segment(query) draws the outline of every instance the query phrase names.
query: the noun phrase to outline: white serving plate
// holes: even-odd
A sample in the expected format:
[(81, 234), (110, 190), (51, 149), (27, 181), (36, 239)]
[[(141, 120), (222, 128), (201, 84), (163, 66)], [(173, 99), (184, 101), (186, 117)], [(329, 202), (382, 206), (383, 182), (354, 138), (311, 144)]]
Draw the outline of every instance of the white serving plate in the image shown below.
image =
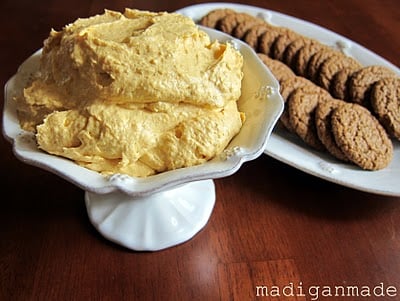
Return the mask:
[[(394, 156), (392, 162), (387, 168), (377, 171), (365, 171), (355, 166), (337, 161), (330, 155), (313, 150), (292, 134), (276, 127), (272, 133), (265, 150), (265, 154), (305, 172), (331, 182), (363, 191), (390, 196), (400, 196), (400, 145), (399, 141), (394, 141)], [(322, 27), (306, 21), (273, 11), (257, 7), (245, 5), (228, 3), (209, 3), (190, 6), (177, 10), (182, 14), (188, 16), (197, 21), (210, 11), (219, 8), (229, 8), (262, 18), (272, 24), (279, 26), (284, 26), (304, 35), (318, 40), (323, 43), (342, 50), (346, 54), (355, 58), (363, 65), (383, 65), (393, 70), (400, 76), (400, 70), (388, 61), (360, 45), (344, 37)]]
[(49, 171), (69, 181), (86, 191), (85, 199), (90, 221), (103, 236), (112, 241), (134, 250), (160, 250), (184, 242), (192, 237), (205, 226), (211, 214), (215, 200), (215, 191), (212, 179), (228, 176), (236, 172), (244, 162), (254, 159), (262, 155), (273, 128), (283, 110), (283, 102), (279, 92), (279, 85), (271, 73), (248, 45), (220, 32), (203, 27), (212, 40), (217, 39), (222, 42), (232, 43), (244, 56), (242, 95), (238, 102), (238, 108), (246, 114), (246, 121), (238, 135), (234, 137), (223, 154), (201, 165), (179, 169), (144, 178), (136, 178), (120, 174), (107, 177), (78, 165), (67, 159), (49, 154), (38, 149), (34, 135), (21, 129), (17, 118), (15, 104), (12, 98), (20, 92), (31, 75), (39, 66), (41, 50), (37, 51), (21, 65), (17, 73), (5, 85), (5, 99), (3, 117), (3, 134), (12, 143), (15, 155), (24, 162)]

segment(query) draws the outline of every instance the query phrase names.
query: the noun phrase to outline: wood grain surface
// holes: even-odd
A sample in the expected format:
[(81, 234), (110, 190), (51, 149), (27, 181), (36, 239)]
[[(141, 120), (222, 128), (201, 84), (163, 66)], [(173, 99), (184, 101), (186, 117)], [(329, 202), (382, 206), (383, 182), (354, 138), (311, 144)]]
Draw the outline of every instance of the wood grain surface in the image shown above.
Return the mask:
[[(11, 144), (2, 137), (0, 141), (1, 183), (2, 191), (0, 217), (0, 300), (241, 300), (400, 300), (400, 198), (375, 195), (339, 186), (304, 173), (264, 155), (246, 164), (232, 176), (215, 180), (217, 200), (211, 217), (205, 228), (191, 240), (181, 245), (158, 252), (134, 252), (107, 241), (90, 225), (84, 203), (84, 192), (68, 182), (52, 174), (19, 161), (13, 156)], [(51, 28), (59, 29), (78, 18), (100, 13), (106, 8), (121, 11), (126, 7), (156, 11), (172, 11), (201, 1), (120, 0), (94, 1), (82, 0), (56, 1), (1, 0), (0, 5), (0, 80), (3, 85), (16, 71), (20, 63), (41, 46)], [(277, 11), (318, 24), (358, 42), (396, 65), (400, 66), (400, 8), (398, 0), (307, 0), (291, 1), (287, 0), (245, 1), (240, 2)], [(370, 296), (329, 295), (328, 288), (354, 286), (360, 289), (370, 288)], [(382, 296), (373, 293), (373, 289)]]

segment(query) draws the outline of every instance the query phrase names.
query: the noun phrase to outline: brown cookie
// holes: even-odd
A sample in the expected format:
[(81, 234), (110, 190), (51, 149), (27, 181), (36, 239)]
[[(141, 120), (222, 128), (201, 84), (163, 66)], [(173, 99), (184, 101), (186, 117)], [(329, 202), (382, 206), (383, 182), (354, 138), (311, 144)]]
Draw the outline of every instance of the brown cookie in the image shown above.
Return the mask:
[(348, 56), (344, 56), (342, 55), (338, 56), (334, 55), (326, 59), (321, 65), (318, 73), (316, 79), (319, 85), (325, 89), (330, 91), (330, 86), (334, 76), (341, 70), (345, 68), (350, 68), (355, 70), (362, 67), (360, 63), (353, 58)]
[(348, 159), (365, 170), (378, 170), (386, 167), (392, 159), (393, 155), (393, 145), (386, 132), (377, 119), (372, 115), (368, 109), (360, 105), (352, 103), (346, 103), (333, 110), (331, 119), (332, 129), (337, 144)]
[(323, 45), (317, 41), (313, 40), (311, 42), (306, 44), (298, 50), (294, 57), (292, 61), (292, 67), (295, 73), (298, 75), (306, 77), (307, 75), (307, 68), (309, 61), (314, 54), (322, 49), (327, 46)]
[(295, 75), (291, 69), (285, 64), (277, 60), (275, 60), (262, 53), (257, 53), (258, 56), (261, 60), (270, 70), (276, 79), (280, 82), (287, 79), (291, 77), (294, 77)]
[(241, 22), (233, 29), (232, 34), (235, 37), (239, 39), (243, 39), (248, 30), (250, 29), (257, 24), (265, 24), (265, 22), (260, 19), (256, 18), (249, 18), (251, 19), (246, 19)]
[(370, 107), (370, 97), (369, 99), (371, 89), (374, 83), (381, 79), (388, 77), (394, 77), (396, 76), (394, 72), (385, 66), (373, 65), (364, 67), (353, 73), (348, 82), (349, 101), (360, 104), (366, 107)]
[(277, 27), (270, 30), (265, 31), (259, 38), (258, 51), (259, 52), (263, 53), (271, 57), (272, 57), (271, 50), (271, 48), (276, 38), (278, 38), (285, 30), (280, 27)]
[(294, 59), (296, 56), (297, 52), (307, 44), (311, 44), (314, 40), (306, 37), (301, 36), (296, 39), (289, 44), (284, 51), (282, 61), (287, 65), (294, 70)]
[(381, 123), (390, 135), (400, 140), (400, 77), (393, 77), (389, 78), (382, 79), (376, 82), (372, 88), (371, 93), (371, 102), (372, 108)]
[(231, 14), (228, 14), (217, 22), (216, 26), (216, 30), (217, 29), (227, 34), (232, 35), (233, 35), (233, 31), (237, 25), (238, 26), (241, 23), (250, 20), (254, 20), (257, 18), (253, 16), (246, 13), (235, 13)]
[(301, 37), (300, 35), (293, 31), (289, 30), (287, 30), (287, 31), (278, 36), (275, 40), (271, 46), (271, 57), (278, 60), (283, 61), (283, 56), (287, 46), (295, 40)]
[(312, 81), (316, 83), (317, 83), (317, 76), (321, 65), (324, 61), (333, 56), (338, 56), (339, 52), (331, 48), (326, 47), (322, 49), (313, 54), (308, 63), (307, 68), (306, 77), (310, 79)]
[(229, 14), (231, 14), (235, 13), (235, 11), (231, 9), (217, 9), (211, 11), (201, 18), (199, 22), (200, 25), (212, 28), (215, 28), (217, 24), (221, 19)]
[(323, 89), (315, 85), (308, 85), (294, 90), (289, 96), (288, 107), (290, 124), (296, 134), (308, 145), (318, 150), (324, 150), (325, 148), (319, 139), (317, 132), (315, 120), (315, 111), (319, 103), (325, 102), (331, 99), (330, 95)]
[(315, 121), (317, 133), (319, 139), (326, 148), (328, 152), (336, 158), (343, 161), (348, 161), (346, 156), (337, 145), (332, 131), (331, 121), (331, 117), (333, 110), (344, 103), (344, 101), (332, 98), (328, 101), (318, 103), (318, 105), (315, 111)]
[(281, 82), (280, 83), (280, 93), (285, 103), (287, 101), (291, 93), (296, 89), (305, 86), (314, 86), (316, 85), (309, 80), (303, 77), (297, 76), (286, 79)]
[(261, 35), (271, 28), (271, 25), (268, 24), (264, 22), (264, 23), (257, 24), (251, 27), (245, 34), (243, 38), (244, 43), (245, 42), (256, 51), (258, 51), (259, 47), (259, 40)]
[(288, 106), (289, 98), (292, 92), (298, 88), (305, 86), (315, 86), (312, 82), (307, 79), (303, 77), (297, 76), (295, 76), (281, 81), (280, 84), (280, 93), (282, 97), (285, 104), (285, 108), (280, 117), (280, 122), (285, 128), (291, 132), (295, 132), (294, 131), (291, 126), (290, 121)]
[(354, 69), (349, 67), (345, 67), (336, 73), (332, 78), (329, 90), (333, 97), (347, 101), (349, 99), (348, 88), (347, 90), (348, 85), (348, 81), (351, 76), (354, 72), (358, 70), (359, 69)]

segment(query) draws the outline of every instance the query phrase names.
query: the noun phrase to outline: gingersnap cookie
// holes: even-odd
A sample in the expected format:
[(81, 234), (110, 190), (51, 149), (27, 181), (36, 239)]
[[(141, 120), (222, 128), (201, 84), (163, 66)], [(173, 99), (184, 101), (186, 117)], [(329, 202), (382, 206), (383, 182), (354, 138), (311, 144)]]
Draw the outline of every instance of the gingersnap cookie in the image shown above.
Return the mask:
[(200, 25), (212, 28), (215, 28), (217, 24), (221, 19), (229, 14), (237, 13), (234, 10), (230, 9), (216, 9), (211, 11), (201, 18), (199, 22)]
[(271, 57), (278, 60), (283, 61), (283, 56), (286, 49), (288, 45), (301, 36), (295, 32), (290, 30), (287, 30), (287, 31), (278, 36), (275, 40), (271, 46)]
[(295, 73), (298, 75), (306, 77), (307, 75), (307, 70), (308, 64), (311, 58), (314, 54), (327, 46), (326, 46), (315, 40), (311, 40), (311, 42), (306, 44), (298, 50), (294, 57), (292, 61), (292, 67)]
[(253, 17), (255, 18), (246, 19), (241, 22), (233, 29), (232, 34), (235, 37), (242, 40), (245, 35), (249, 29), (250, 29), (257, 24), (264, 24), (264, 21), (260, 19)]
[(321, 65), (324, 61), (333, 56), (338, 56), (339, 52), (331, 48), (326, 47), (318, 51), (314, 54), (313, 54), (308, 63), (307, 68), (306, 77), (310, 79), (312, 81), (316, 83), (317, 83), (317, 76)]
[(260, 36), (272, 27), (273, 26), (268, 24), (264, 22), (263, 23), (257, 24), (253, 26), (247, 31), (243, 37), (243, 41), (245, 42), (256, 51), (258, 52), (259, 48), (259, 42)]
[(294, 59), (296, 56), (297, 52), (307, 44), (311, 44), (314, 40), (313, 39), (301, 36), (296, 39), (289, 44), (287, 46), (283, 54), (283, 56), (282, 61), (287, 65), (294, 70)]
[(282, 125), (289, 131), (294, 133), (294, 131), (290, 123), (289, 111), (288, 108), (289, 96), (298, 88), (305, 86), (315, 86), (315, 84), (303, 77), (298, 76), (294, 76), (281, 81), (280, 84), (280, 93), (285, 104), (285, 106), (284, 110), (281, 115), (279, 120)]
[(239, 25), (241, 23), (250, 20), (254, 20), (257, 18), (253, 16), (246, 13), (234, 13), (232, 14), (228, 14), (217, 22), (216, 26), (216, 30), (217, 29), (227, 34), (232, 35), (233, 35), (233, 31), (235, 27)]
[(354, 68), (349, 67), (345, 67), (336, 73), (333, 77), (330, 85), (329, 90), (333, 97), (347, 101), (349, 98), (348, 88), (348, 83), (349, 79), (353, 73), (359, 69), (359, 68), (354, 69)]
[(362, 67), (362, 65), (352, 57), (341, 55), (333, 55), (325, 60), (320, 66), (319, 71), (316, 77), (317, 84), (327, 90), (330, 90), (330, 86), (333, 78), (336, 74), (336, 73), (345, 68), (357, 69)]
[(269, 30), (265, 31), (259, 38), (258, 51), (272, 57), (271, 48), (276, 38), (280, 36), (284, 31), (285, 30), (280, 27), (276, 27), (276, 28)]
[(370, 107), (370, 97), (369, 99), (371, 89), (374, 83), (381, 79), (388, 77), (396, 77), (395, 73), (387, 67), (378, 65), (374, 65), (368, 66), (362, 68), (356, 72), (352, 74), (348, 82), (349, 101), (360, 104), (366, 107)]
[(330, 95), (323, 89), (315, 85), (308, 85), (294, 90), (290, 95), (288, 103), (289, 119), (291, 126), (296, 134), (308, 145), (318, 150), (323, 150), (326, 149), (318, 137), (315, 120), (315, 111), (319, 103), (325, 102), (331, 99)]
[(299, 76), (294, 76), (296, 77), (291, 77), (287, 79), (280, 82), (280, 93), (285, 103), (287, 101), (291, 93), (296, 89), (305, 86), (314, 86), (316, 85), (309, 80), (303, 77)]
[(349, 160), (363, 169), (368, 170), (377, 170), (385, 168), (391, 162), (393, 155), (393, 145), (385, 130), (376, 118), (371, 114), (369, 110), (362, 106), (354, 103), (346, 103), (333, 110), (331, 118), (332, 130), (337, 144)]
[(287, 79), (291, 77), (294, 77), (295, 75), (291, 69), (285, 64), (277, 60), (275, 60), (266, 55), (262, 53), (257, 53), (258, 56), (261, 60), (270, 70), (276, 79), (280, 82)]
[(321, 142), (325, 147), (328, 152), (336, 158), (342, 161), (348, 161), (347, 157), (341, 150), (336, 143), (332, 130), (331, 117), (333, 110), (345, 102), (342, 100), (332, 98), (327, 101), (319, 102), (315, 111), (315, 123), (318, 137)]
[(376, 82), (372, 88), (371, 93), (371, 103), (373, 111), (377, 116), (380, 122), (390, 135), (400, 140), (400, 77), (394, 77), (382, 79)]

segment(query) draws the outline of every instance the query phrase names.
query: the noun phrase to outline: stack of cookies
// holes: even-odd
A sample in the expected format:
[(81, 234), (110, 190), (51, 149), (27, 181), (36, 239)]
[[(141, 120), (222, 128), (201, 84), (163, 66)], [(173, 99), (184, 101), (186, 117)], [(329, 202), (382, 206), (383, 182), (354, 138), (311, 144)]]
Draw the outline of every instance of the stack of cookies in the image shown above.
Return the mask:
[(285, 109), (280, 119), (280, 123), (284, 128), (300, 137), (308, 145), (319, 151), (325, 151), (341, 161), (353, 163), (366, 170), (378, 170), (387, 167), (393, 156), (393, 145), (390, 138), (400, 140), (400, 78), (390, 69), (383, 66), (363, 66), (355, 59), (335, 49), (287, 28), (272, 25), (263, 20), (251, 15), (229, 9), (216, 9), (205, 15), (199, 22), (202, 25), (222, 31), (246, 42), (257, 52), (260, 58), (269, 68), (280, 84), (280, 92), (285, 103)]

